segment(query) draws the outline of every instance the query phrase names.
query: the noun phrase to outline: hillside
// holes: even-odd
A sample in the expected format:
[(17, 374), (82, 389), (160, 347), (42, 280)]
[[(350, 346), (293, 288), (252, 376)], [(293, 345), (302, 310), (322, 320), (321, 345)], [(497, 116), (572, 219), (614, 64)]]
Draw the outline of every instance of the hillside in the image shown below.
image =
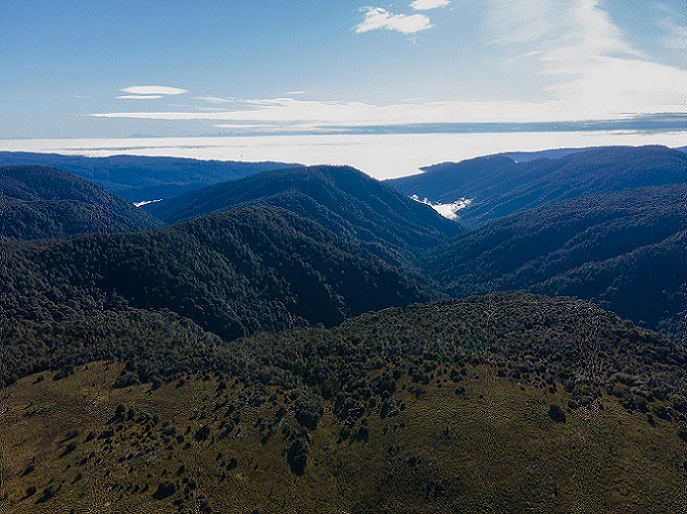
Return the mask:
[(447, 163), (430, 167), (423, 174), (390, 181), (391, 185), (408, 195), (415, 194), (436, 203), (450, 203), (461, 198), (473, 199), (472, 205), (460, 212), (461, 221), (474, 225), (546, 204), (585, 195), (617, 191), (624, 189), (657, 185), (679, 184), (687, 182), (687, 156), (684, 152), (656, 146), (641, 147), (612, 147), (591, 149), (555, 159), (541, 159), (517, 163), (504, 156), (485, 157), (459, 163)]
[(338, 324), (347, 317), (393, 305), (403, 305), (427, 299), (429, 295), (400, 273), (361, 249), (342, 240), (319, 225), (285, 210), (273, 207), (252, 207), (203, 218), (159, 230), (128, 234), (79, 236), (64, 240), (29, 242), (3, 242), (0, 254), (0, 280), (5, 286), (0, 293), (0, 313), (10, 320), (32, 320), (44, 323), (78, 319), (93, 312), (129, 307), (144, 309), (168, 309), (193, 320), (207, 330), (231, 339), (261, 330), (277, 330), (309, 323)]
[(240, 180), (223, 183), (144, 206), (148, 212), (169, 223), (190, 219), (247, 205), (272, 205), (288, 209), (320, 224), (346, 239), (360, 242), (369, 250), (395, 264), (406, 261), (412, 261), (417, 253), (461, 232), (461, 226), (440, 216), (429, 207), (409, 199), (387, 186), (350, 167), (317, 166), (267, 172)]
[[(582, 301), (517, 294), (496, 294), (366, 314), (335, 329), (308, 329), (242, 339), (228, 346), (202, 345), (195, 354), (203, 359), (190, 361), (161, 384), (119, 384), (133, 366), (119, 362), (92, 362), (66, 373), (26, 376), (3, 392), (0, 449), (0, 506), (8, 513), (94, 510), (102, 512), (440, 512), (633, 512), (652, 513), (679, 512), (687, 499), (683, 485), (686, 437), (685, 348)], [(155, 343), (140, 346), (148, 361), (154, 363)], [(86, 339), (97, 334), (86, 326), (84, 333), (70, 337)], [(140, 357), (132, 344), (128, 363)], [(120, 325), (112, 326), (116, 343)], [(181, 354), (193, 350), (182, 344)], [(142, 341), (155, 333), (154, 325)]]
[(37, 166), (0, 166), (0, 208), (2, 212), (0, 219), (0, 237), (19, 239), (59, 238), (81, 233), (106, 232), (131, 232), (162, 226), (161, 222), (128, 202), (87, 181), (60, 170)]
[(245, 162), (202, 160), (168, 157), (154, 157), (127, 155), (119, 155), (108, 157), (90, 157), (22, 152), (0, 152), (0, 166), (13, 165), (35, 165), (52, 167), (67, 171), (92, 182), (115, 194), (133, 202), (147, 201), (175, 196), (183, 192), (199, 188), (222, 181), (233, 180), (272, 169), (280, 169), (297, 166), (293, 164), (268, 162), (249, 163)]
[(687, 226), (687, 184), (647, 188), (639, 188), (601, 195), (590, 195), (529, 210), (491, 222), (457, 241), (446, 245), (435, 254), (428, 267), (430, 274), (452, 295), (461, 296), (498, 290), (518, 289), (550, 295), (572, 295), (593, 300), (604, 307), (651, 328), (664, 330), (682, 341), (687, 333), (684, 323), (687, 275), (687, 255), (685, 237)]

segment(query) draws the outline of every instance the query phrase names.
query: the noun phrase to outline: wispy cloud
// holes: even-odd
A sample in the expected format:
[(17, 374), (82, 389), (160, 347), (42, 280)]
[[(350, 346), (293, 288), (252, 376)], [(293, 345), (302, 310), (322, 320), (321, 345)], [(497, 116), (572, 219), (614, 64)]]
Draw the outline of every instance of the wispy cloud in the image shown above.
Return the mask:
[(117, 99), (140, 100), (144, 100), (159, 99), (164, 97), (161, 95), (122, 95), (114, 97)]
[(229, 104), (214, 103), (211, 110), (197, 108), (188, 110), (157, 112), (124, 112), (94, 113), (92, 117), (164, 120), (174, 121), (187, 120), (205, 120), (218, 124), (223, 124), (223, 128), (236, 128), (231, 125), (239, 124), (247, 129), (256, 128), (264, 129), (266, 125), (283, 130), (292, 129), (329, 131), (333, 127), (362, 127), (400, 125), (427, 123), (513, 122), (555, 121), (566, 120), (572, 121), (588, 119), (578, 112), (576, 106), (563, 101), (527, 102), (475, 102), (453, 101), (407, 101), (386, 105), (377, 105), (359, 102), (320, 101), (289, 98), (255, 99), (243, 99), (232, 98)]
[(551, 99), (568, 106), (566, 110), (577, 110), (579, 115), (592, 119), (622, 113), (666, 112), (671, 110), (684, 111), (684, 93), (687, 89), (687, 71), (651, 61), (629, 44), (623, 33), (597, 0), (489, 0), (488, 22), (492, 31), (494, 43), (506, 47), (515, 57), (528, 60), (531, 67), (554, 83), (548, 89)]
[(430, 20), (427, 16), (419, 14), (409, 15), (397, 14), (393, 14), (382, 8), (369, 6), (361, 9), (364, 13), (364, 20), (359, 24), (354, 27), (355, 33), (364, 33), (375, 30), (387, 30), (396, 31), (405, 34), (414, 34), (428, 29), (432, 27)]
[(416, 10), (430, 10), (447, 6), (451, 3), (450, 0), (414, 0), (410, 5), (410, 7)]
[(663, 45), (668, 49), (682, 51), (687, 51), (687, 27), (678, 22), (679, 17), (679, 13), (669, 6), (661, 3), (654, 5), (662, 14), (657, 23), (664, 33), (662, 40)]
[(189, 92), (185, 89), (168, 86), (148, 85), (150, 86), (132, 86), (119, 90), (132, 95), (176, 95)]
[(294, 91), (290, 91), (285, 93), (286, 95), (291, 96), (297, 96), (302, 95), (306, 93), (306, 91), (301, 90), (298, 90)]

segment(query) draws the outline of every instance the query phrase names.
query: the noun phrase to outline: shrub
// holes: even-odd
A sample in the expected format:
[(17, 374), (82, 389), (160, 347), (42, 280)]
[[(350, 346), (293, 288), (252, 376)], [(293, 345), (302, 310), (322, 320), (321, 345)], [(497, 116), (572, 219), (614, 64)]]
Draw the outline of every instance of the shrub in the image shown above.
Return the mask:
[(177, 485), (175, 481), (169, 480), (165, 480), (160, 483), (156, 491), (152, 496), (156, 499), (162, 499), (170, 496), (175, 493), (177, 489)]
[(559, 423), (566, 423), (566, 417), (565, 413), (561, 407), (555, 404), (552, 404), (549, 409), (549, 416), (554, 422)]
[(293, 473), (297, 475), (302, 475), (309, 460), (310, 445), (306, 438), (301, 436), (296, 438), (289, 448), (287, 458), (288, 462)]
[(209, 436), (211, 432), (211, 427), (207, 424), (205, 424), (199, 429), (195, 435), (195, 437), (196, 441), (200, 442), (206, 440)]

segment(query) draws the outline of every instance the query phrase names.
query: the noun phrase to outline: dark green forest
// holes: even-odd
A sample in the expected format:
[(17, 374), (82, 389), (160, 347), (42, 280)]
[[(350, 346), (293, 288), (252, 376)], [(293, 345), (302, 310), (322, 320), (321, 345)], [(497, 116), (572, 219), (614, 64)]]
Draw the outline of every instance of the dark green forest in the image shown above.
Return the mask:
[(247, 205), (270, 205), (282, 207), (314, 221), (348, 240), (356, 241), (392, 264), (417, 264), (419, 255), (441, 242), (462, 232), (462, 226), (443, 218), (427, 206), (411, 200), (394, 189), (350, 167), (319, 166), (288, 170), (279, 170), (252, 176), (241, 180), (226, 182), (145, 206), (145, 210), (169, 224)]
[(0, 168), (0, 238), (25, 239), (59, 238), (81, 233), (130, 232), (158, 227), (162, 225), (160, 221), (135, 207), (128, 202), (93, 184), (61, 170), (39, 166), (9, 166)]
[(476, 226), (485, 222), (546, 204), (582, 196), (656, 185), (681, 184), (687, 182), (687, 155), (680, 151), (658, 146), (640, 147), (608, 147), (592, 149), (552, 159), (537, 159), (532, 161), (516, 162), (505, 156), (484, 157), (458, 163), (446, 163), (426, 168), (426, 172), (422, 174), (388, 181), (392, 185), (409, 196), (414, 194), (438, 203), (450, 203), (461, 198), (473, 199), (473, 203), (461, 213), (461, 221)]

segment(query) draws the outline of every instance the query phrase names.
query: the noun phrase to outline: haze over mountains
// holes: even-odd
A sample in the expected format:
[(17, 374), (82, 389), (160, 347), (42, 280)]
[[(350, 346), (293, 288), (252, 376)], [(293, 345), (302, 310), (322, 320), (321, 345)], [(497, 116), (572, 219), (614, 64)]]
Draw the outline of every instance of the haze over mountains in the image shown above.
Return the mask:
[[(9, 434), (1, 463), (0, 505), (14, 512), (51, 512), (64, 506), (99, 507), (101, 498), (123, 510), (220, 512), (236, 510), (323, 510), (481, 512), (486, 504), (504, 512), (569, 510), (671, 512), (683, 506), (687, 431), (687, 153), (660, 147), (550, 151), (534, 156), (495, 156), (433, 166), (419, 176), (381, 183), (350, 167), (322, 166), (275, 169), (203, 187), (210, 174), (194, 170), (183, 194), (139, 208), (69, 173), (35, 165), (0, 168), (3, 232), (0, 236), (0, 372), (6, 408), (0, 427)], [(409, 194), (437, 202), (475, 198), (456, 221), (447, 220)], [(150, 175), (161, 191), (180, 187), (179, 175), (163, 176), (156, 164)], [(147, 161), (132, 157), (122, 161), (144, 174)]]

